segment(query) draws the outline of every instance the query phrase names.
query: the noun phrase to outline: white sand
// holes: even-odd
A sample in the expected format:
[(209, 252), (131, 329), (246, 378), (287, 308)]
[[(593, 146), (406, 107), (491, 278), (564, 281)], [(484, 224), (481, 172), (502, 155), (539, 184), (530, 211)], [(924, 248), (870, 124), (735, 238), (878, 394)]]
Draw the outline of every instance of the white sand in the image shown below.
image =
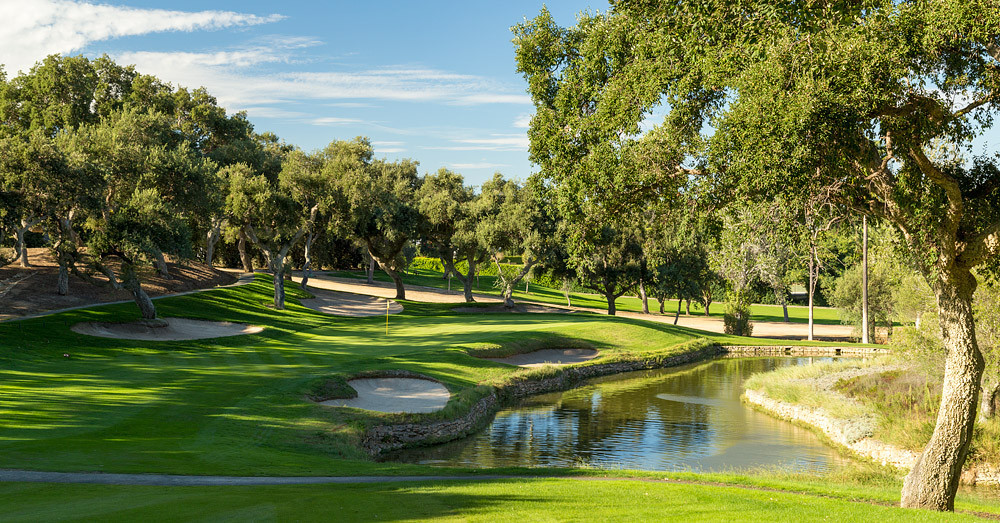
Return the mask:
[(443, 409), (450, 398), (450, 392), (441, 384), (432, 380), (408, 378), (365, 378), (349, 380), (348, 384), (358, 392), (358, 397), (351, 399), (337, 399), (320, 402), (322, 405), (335, 406), (343, 406), (388, 413), (428, 413)]
[(152, 327), (139, 323), (84, 322), (73, 325), (70, 329), (80, 334), (109, 338), (152, 341), (180, 341), (223, 337), (258, 333), (262, 331), (263, 327), (239, 323), (221, 322), (176, 318), (163, 318), (167, 325), (162, 327)]
[(482, 358), (492, 361), (523, 367), (538, 367), (546, 365), (566, 365), (584, 362), (594, 359), (599, 355), (598, 351), (591, 349), (544, 349), (536, 351), (515, 355), (503, 358)]
[(388, 302), (390, 314), (397, 314), (403, 311), (403, 307), (395, 301), (359, 294), (310, 289), (316, 298), (299, 300), (302, 305), (322, 313), (340, 316), (359, 317), (385, 315)]

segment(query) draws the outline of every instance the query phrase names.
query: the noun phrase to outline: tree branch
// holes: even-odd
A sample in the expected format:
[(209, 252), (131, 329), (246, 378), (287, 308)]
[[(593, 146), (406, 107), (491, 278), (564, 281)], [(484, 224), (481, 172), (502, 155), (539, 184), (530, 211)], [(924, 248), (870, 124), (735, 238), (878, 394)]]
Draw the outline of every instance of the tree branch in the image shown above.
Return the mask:
[(964, 247), (958, 255), (958, 262), (965, 267), (973, 267), (981, 263), (991, 256), (1000, 256), (1000, 221), (990, 226), (985, 231), (966, 242)]
[(938, 169), (925, 155), (920, 146), (909, 148), (909, 153), (923, 173), (935, 184), (944, 190), (949, 203), (949, 210), (945, 220), (950, 236), (955, 237), (964, 211), (964, 206), (961, 188), (957, 180)]

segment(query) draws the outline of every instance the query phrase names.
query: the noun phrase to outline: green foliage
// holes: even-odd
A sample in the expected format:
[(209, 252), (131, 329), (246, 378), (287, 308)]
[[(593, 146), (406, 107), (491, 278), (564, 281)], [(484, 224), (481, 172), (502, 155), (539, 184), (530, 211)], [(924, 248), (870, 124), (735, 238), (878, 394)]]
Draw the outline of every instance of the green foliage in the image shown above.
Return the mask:
[(726, 304), (724, 316), (724, 331), (726, 334), (740, 336), (752, 336), (753, 326), (750, 320), (750, 305), (748, 301), (741, 300), (739, 296), (732, 296), (729, 302)]

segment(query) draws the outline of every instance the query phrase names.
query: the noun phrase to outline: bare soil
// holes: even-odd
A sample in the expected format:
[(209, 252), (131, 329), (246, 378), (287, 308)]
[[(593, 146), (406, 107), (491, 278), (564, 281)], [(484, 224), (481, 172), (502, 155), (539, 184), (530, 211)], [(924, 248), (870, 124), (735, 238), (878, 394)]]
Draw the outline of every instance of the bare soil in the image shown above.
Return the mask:
[[(69, 280), (69, 294), (61, 297), (57, 292), (58, 265), (47, 248), (29, 249), (29, 261), (32, 267), (22, 268), (17, 261), (0, 268), (0, 321), (33, 315), (48, 311), (132, 299), (131, 293), (126, 290), (117, 290), (110, 286), (106, 277), (98, 273), (91, 274), (102, 285), (95, 285), (71, 274)], [(146, 268), (141, 275), (144, 289), (152, 297), (231, 284), (237, 280), (237, 273), (217, 269), (195, 261), (180, 263), (171, 262), (168, 257), (168, 267), (172, 279), (162, 279), (153, 267)], [(117, 269), (114, 263), (108, 263), (112, 267)]]

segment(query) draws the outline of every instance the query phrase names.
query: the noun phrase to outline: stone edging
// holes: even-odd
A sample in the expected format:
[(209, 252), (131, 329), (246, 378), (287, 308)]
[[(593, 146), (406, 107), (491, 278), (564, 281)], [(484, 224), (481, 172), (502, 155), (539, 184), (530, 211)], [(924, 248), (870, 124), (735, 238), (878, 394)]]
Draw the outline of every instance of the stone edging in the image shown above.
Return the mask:
[(673, 367), (722, 355), (752, 356), (757, 355), (798, 355), (880, 354), (886, 349), (830, 346), (801, 347), (797, 346), (729, 346), (709, 345), (701, 349), (667, 357), (651, 357), (576, 365), (559, 368), (553, 376), (542, 378), (518, 377), (499, 387), (473, 405), (467, 413), (455, 419), (425, 423), (411, 423), (375, 426), (367, 430), (362, 437), (361, 445), (373, 457), (404, 448), (444, 442), (464, 437), (485, 426), (500, 409), (521, 399), (533, 395), (570, 389), (581, 385), (590, 378), (636, 371)]
[[(764, 392), (747, 389), (743, 397), (747, 402), (779, 418), (803, 423), (820, 431), (830, 440), (864, 458), (870, 459), (885, 466), (890, 465), (901, 470), (910, 470), (920, 455), (916, 452), (904, 449), (876, 440), (867, 435), (860, 438), (852, 437), (849, 423), (830, 416), (822, 409), (805, 407), (784, 402), (770, 398)], [(963, 471), (961, 481), (965, 484), (1000, 485), (1000, 470), (985, 466), (980, 468), (971, 468)]]

